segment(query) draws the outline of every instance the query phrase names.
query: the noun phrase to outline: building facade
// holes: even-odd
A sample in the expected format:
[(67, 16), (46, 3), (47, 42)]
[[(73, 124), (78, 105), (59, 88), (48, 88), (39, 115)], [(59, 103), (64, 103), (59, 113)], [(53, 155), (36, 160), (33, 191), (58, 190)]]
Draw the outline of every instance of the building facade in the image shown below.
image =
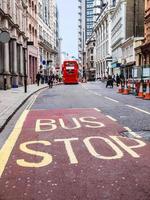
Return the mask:
[(39, 55), (38, 59), (39, 69), (43, 75), (48, 75), (50, 69), (50, 67), (53, 71), (56, 65), (57, 45), (57, 25), (56, 21), (57, 15), (57, 9), (55, 0), (38, 0), (38, 39), (39, 51)]
[[(115, 5), (115, 1), (105, 0), (107, 1), (101, 1), (101, 2), (96, 0), (95, 2), (96, 14), (95, 12), (96, 18), (96, 20), (94, 29), (96, 36), (96, 46), (95, 44), (96, 51), (96, 55), (95, 59), (96, 65), (96, 77), (102, 79), (106, 77), (107, 77), (108, 74), (112, 74), (111, 67), (112, 57), (111, 38), (111, 30), (112, 22), (111, 20), (112, 14), (114, 10)], [(98, 13), (98, 18), (97, 16)]]
[(141, 44), (141, 42), (143, 39), (143, 37), (131, 37), (124, 41), (124, 42), (121, 47), (122, 51), (122, 59), (121, 70), (120, 70), (123, 75), (124, 73), (124, 77), (127, 79), (130, 79), (135, 78), (134, 75), (134, 70), (136, 69), (135, 65), (136, 67), (136, 59), (135, 48), (137, 48), (138, 44)]
[(1, 0), (0, 3), (0, 30), (2, 31), (6, 31), (10, 34), (10, 39), (8, 43), (0, 43), (0, 87), (1, 89), (5, 89), (13, 87), (17, 87), (21, 85), (23, 85), (25, 73), (26, 65), (26, 56), (27, 38), (26, 29), (27, 29), (26, 25), (28, 24), (26, 23), (27, 17), (27, 5), (26, 1), (22, 0), (19, 1), (15, 0), (9, 1), (5, 0)]
[(81, 66), (84, 64), (84, 60), (85, 48), (84, 50), (85, 46), (84, 48), (85, 44), (85, 0), (78, 0), (78, 57), (80, 66)]
[(30, 84), (34, 84), (36, 81), (36, 76), (38, 69), (38, 34), (37, 36), (38, 28), (37, 10), (37, 0), (29, 0), (27, 4), (28, 8), (27, 9), (27, 35), (28, 39), (27, 46), (27, 54), (28, 60), (27, 58), (28, 66), (27, 64), (28, 83)]
[(144, 25), (144, 37), (142, 41), (141, 39), (141, 43), (140, 41), (135, 49), (136, 55), (136, 66), (135, 73), (137, 77), (135, 78), (145, 79), (149, 79), (150, 81), (150, 22), (149, 24), (150, 18), (150, 1), (146, 0), (145, 1), (145, 8)]
[(94, 4), (94, 0), (85, 0), (85, 40), (89, 39), (91, 37), (93, 30), (94, 20), (93, 22), (94, 11), (94, 7), (93, 9)]
[(95, 51), (95, 35), (93, 34), (94, 35), (90, 37), (86, 42), (86, 64), (87, 80), (90, 81), (94, 81), (95, 79), (95, 75), (96, 71), (95, 66), (95, 59), (94, 61), (95, 55), (94, 57)]
[(144, 1), (138, 0), (132, 0), (134, 1), (128, 0), (117, 0), (114, 12), (113, 12), (111, 20), (112, 20), (111, 38), (112, 44), (111, 43), (112, 51), (112, 70), (114, 74), (120, 74), (121, 72), (121, 67), (122, 63), (124, 65), (122, 62), (122, 51), (121, 47), (122, 45), (125, 41), (126, 40), (131, 37), (142, 37), (144, 32)]
[(93, 30), (93, 23), (94, 25), (93, 18), (93, 0), (78, 0), (78, 34), (78, 57), (80, 65), (85, 71), (86, 67), (86, 41), (91, 37)]

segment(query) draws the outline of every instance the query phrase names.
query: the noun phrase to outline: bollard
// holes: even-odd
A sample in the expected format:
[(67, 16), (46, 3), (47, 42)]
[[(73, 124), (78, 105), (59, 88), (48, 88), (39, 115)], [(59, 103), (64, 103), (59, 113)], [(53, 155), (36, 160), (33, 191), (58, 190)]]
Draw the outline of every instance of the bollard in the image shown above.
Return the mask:
[(7, 78), (5, 74), (4, 79), (4, 90), (7, 90)]

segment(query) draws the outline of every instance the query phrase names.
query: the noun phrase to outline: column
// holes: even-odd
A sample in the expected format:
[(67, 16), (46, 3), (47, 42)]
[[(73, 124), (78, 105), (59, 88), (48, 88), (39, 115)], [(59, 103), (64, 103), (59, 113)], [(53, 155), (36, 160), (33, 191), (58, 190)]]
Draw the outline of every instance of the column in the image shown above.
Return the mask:
[(18, 80), (17, 65), (17, 43), (15, 39), (13, 41), (13, 53), (12, 51), (13, 55), (13, 76), (12, 81), (13, 87), (18, 87)]
[(4, 46), (4, 88), (6, 89), (11, 88), (10, 82), (10, 78), (9, 65), (9, 43), (5, 43)]
[(21, 75), (24, 75), (23, 62), (23, 47), (24, 46), (20, 45), (20, 71)]
[(9, 43), (5, 43), (4, 46), (4, 72), (5, 74), (9, 74)]
[(23, 85), (23, 77), (24, 73), (23, 66), (23, 48), (21, 43), (20, 48), (20, 56), (19, 54), (20, 58), (20, 77), (18, 77), (19, 81), (19, 85)]

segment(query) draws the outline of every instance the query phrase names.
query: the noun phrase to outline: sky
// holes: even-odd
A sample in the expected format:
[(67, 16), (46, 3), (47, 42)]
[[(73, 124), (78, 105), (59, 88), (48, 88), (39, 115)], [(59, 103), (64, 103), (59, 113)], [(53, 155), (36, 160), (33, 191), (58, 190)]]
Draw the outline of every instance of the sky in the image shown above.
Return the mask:
[(59, 26), (60, 38), (61, 36), (63, 40), (62, 43), (62, 51), (64, 51), (72, 55), (73, 56), (77, 57), (78, 53), (78, 32), (78, 1), (76, 0), (57, 0), (57, 2), (59, 13)]

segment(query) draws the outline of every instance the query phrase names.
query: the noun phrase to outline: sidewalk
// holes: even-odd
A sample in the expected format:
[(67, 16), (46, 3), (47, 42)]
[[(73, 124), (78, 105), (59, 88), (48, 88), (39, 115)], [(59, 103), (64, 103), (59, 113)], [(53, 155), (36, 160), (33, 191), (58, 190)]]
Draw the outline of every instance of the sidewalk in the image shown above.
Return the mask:
[(5, 90), (0, 90), (0, 132), (1, 132), (7, 123), (18, 109), (22, 106), (29, 97), (36, 92), (49, 86), (46, 84), (38, 86), (34, 84), (35, 85), (28, 85), (27, 89), (27, 93), (24, 93), (24, 87), (21, 87), (4, 91)]

